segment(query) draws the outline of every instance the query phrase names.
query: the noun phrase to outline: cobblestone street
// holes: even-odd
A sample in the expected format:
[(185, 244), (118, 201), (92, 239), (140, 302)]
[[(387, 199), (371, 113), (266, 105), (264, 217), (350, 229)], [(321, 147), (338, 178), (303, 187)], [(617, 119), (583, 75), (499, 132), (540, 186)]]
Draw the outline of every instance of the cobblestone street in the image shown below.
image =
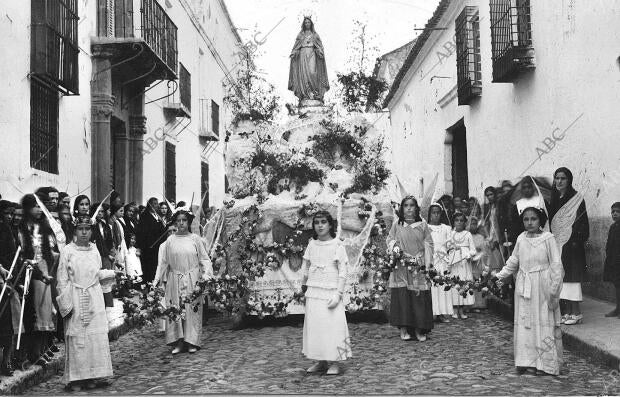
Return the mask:
[[(268, 326), (232, 331), (228, 322), (220, 319), (210, 319), (203, 332), (203, 349), (193, 355), (185, 353), (173, 357), (164, 342), (163, 333), (151, 327), (133, 331), (111, 344), (115, 376), (108, 387), (75, 394), (162, 394), (219, 393), (313, 393), (382, 394), (386, 393), (495, 395), (518, 394), (526, 395), (569, 394), (588, 395), (617, 394), (620, 389), (609, 368), (593, 365), (569, 351), (564, 352), (565, 363), (563, 373), (559, 377), (526, 375), (516, 376), (513, 365), (512, 324), (490, 313), (474, 314), (468, 320), (457, 320), (447, 324), (437, 324), (426, 342), (401, 341), (396, 330), (387, 324), (349, 323), (354, 357), (346, 363), (344, 376), (308, 375), (304, 371), (312, 363), (301, 355), (302, 325)], [(47, 395), (65, 393), (61, 374), (29, 390), (29, 394)]]

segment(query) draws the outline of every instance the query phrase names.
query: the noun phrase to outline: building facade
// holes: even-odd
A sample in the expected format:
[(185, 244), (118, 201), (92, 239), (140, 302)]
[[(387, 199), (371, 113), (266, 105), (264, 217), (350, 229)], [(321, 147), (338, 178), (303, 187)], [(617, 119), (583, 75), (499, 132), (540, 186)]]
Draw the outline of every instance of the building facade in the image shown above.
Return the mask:
[(604, 285), (600, 283), (607, 231), (611, 223), (610, 205), (620, 199), (620, 156), (616, 142), (620, 120), (620, 3), (597, 0), (589, 2), (509, 0), (441, 0), (433, 16), (417, 39), (394, 82), (384, 104), (390, 111), (394, 171), (408, 188), (419, 194), (438, 173), (438, 192), (477, 197), (482, 203), (484, 187), (497, 186), (501, 180), (517, 181), (525, 175), (551, 177), (556, 167), (565, 166), (573, 171), (575, 188), (584, 194), (590, 223), (590, 239), (587, 245), (589, 283), (585, 290), (597, 296), (610, 297)]
[(5, 89), (0, 99), (4, 142), (0, 151), (0, 192), (6, 199), (15, 200), (41, 186), (53, 186), (72, 195), (87, 194), (95, 201), (101, 200), (114, 188), (125, 201), (143, 202), (150, 196), (190, 202), (218, 205), (224, 197), (223, 131), (229, 117), (223, 102), (225, 82), (238, 59), (241, 42), (222, 0), (30, 0), (29, 7), (16, 3), (4, 4), (5, 17), (0, 24), (5, 54), (11, 54), (11, 62), (2, 63)]

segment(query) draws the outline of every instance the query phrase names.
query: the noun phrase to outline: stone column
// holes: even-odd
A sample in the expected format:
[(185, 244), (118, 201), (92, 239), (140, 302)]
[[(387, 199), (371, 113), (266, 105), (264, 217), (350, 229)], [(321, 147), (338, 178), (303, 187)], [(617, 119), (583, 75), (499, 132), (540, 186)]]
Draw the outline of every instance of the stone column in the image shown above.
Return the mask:
[(143, 140), (146, 133), (146, 117), (142, 115), (131, 115), (129, 118), (129, 138), (128, 163), (130, 168), (128, 177), (129, 181), (127, 196), (127, 202), (134, 201), (140, 203), (144, 203), (143, 190)]
[(100, 45), (93, 45), (91, 49), (92, 53), (92, 64), (93, 68), (91, 84), (91, 157), (91, 202), (96, 202), (101, 200), (108, 194), (111, 189), (111, 139), (110, 118), (113, 112), (114, 98), (112, 94), (111, 61), (112, 52)]

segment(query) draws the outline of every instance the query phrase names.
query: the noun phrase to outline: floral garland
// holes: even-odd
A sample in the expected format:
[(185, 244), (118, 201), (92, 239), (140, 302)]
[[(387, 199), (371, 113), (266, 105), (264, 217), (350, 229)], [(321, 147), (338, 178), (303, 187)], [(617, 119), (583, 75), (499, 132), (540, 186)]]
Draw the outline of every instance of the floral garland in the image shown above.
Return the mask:
[(287, 315), (287, 308), (290, 303), (294, 301), (301, 304), (305, 303), (305, 297), (300, 293), (296, 293), (291, 296), (285, 294), (281, 295), (281, 289), (278, 288), (275, 295), (258, 297), (256, 293), (248, 298), (246, 309), (250, 315), (255, 315), (262, 319), (267, 315), (271, 315), (277, 318), (284, 317)]
[(327, 131), (312, 137), (313, 143), (312, 151), (317, 159), (332, 169), (335, 165), (334, 149), (340, 146), (342, 156), (355, 164), (362, 156), (364, 152), (363, 142), (360, 138), (367, 130), (360, 131), (356, 128), (356, 134), (351, 133), (343, 126), (331, 120), (323, 119), (319, 124)]

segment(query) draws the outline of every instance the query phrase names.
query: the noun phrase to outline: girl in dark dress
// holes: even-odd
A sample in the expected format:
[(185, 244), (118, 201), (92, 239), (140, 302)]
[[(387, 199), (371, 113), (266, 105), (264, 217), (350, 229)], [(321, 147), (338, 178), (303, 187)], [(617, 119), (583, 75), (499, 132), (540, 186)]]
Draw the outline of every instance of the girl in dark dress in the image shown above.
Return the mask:
[[(389, 284), (391, 297), (390, 318), (390, 324), (399, 328), (401, 339), (406, 340), (412, 339), (408, 331), (412, 328), (418, 341), (426, 341), (426, 335), (433, 327), (433, 316), (431, 291), (425, 275), (408, 270), (405, 266), (399, 266), (390, 273)], [(403, 253), (416, 257), (419, 264), (431, 268), (433, 255), (433, 240), (429, 226), (420, 216), (420, 209), (416, 199), (412, 196), (406, 196), (401, 203), (397, 220), (393, 223), (387, 239), (389, 250), (396, 255)]]
[[(96, 213), (96, 222), (92, 229), (92, 234), (91, 241), (94, 242), (101, 256), (102, 264), (102, 269), (111, 270), (113, 269), (115, 256), (113, 239), (111, 229), (105, 221), (106, 204), (99, 205), (99, 203), (95, 203), (91, 209), (90, 214), (91, 218)], [(107, 307), (114, 307), (113, 298), (111, 286), (106, 285), (102, 286), (103, 290), (105, 305)]]
[(54, 261), (52, 252), (55, 242), (54, 234), (48, 224), (41, 219), (42, 213), (33, 195), (29, 194), (22, 198), (23, 218), (19, 226), (19, 240), (22, 247), (23, 256), (33, 267), (32, 279), (28, 292), (32, 297), (34, 305), (34, 322), (30, 324), (25, 323), (25, 331), (30, 337), (30, 360), (38, 365), (46, 366), (54, 354), (49, 348), (52, 335), (56, 328), (55, 316), (53, 312), (51, 277), (49, 273)]

